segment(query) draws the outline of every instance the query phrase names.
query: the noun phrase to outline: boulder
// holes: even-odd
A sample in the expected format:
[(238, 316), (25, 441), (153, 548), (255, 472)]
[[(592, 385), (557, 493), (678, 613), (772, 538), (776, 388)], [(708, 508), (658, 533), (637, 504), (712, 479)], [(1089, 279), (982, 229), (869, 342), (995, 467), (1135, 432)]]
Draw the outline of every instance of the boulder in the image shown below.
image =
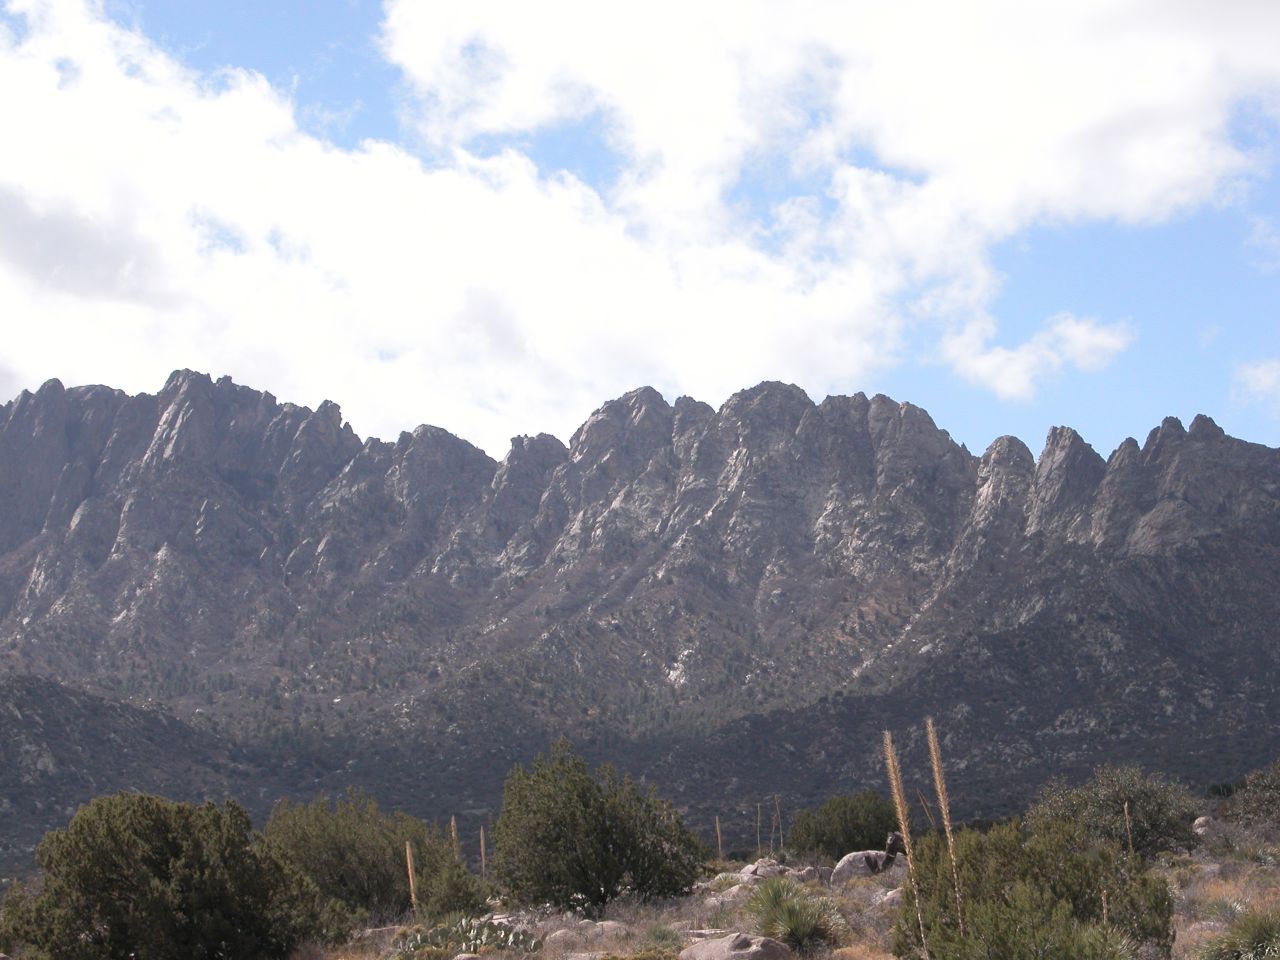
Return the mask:
[(699, 941), (684, 949), (679, 956), (681, 960), (790, 960), (792, 952), (786, 945), (774, 939), (738, 933), (732, 933), (723, 937)]
[[(867, 852), (859, 851), (847, 855), (840, 860), (832, 871), (829, 880), (831, 886), (836, 887), (844, 885), (856, 877), (873, 875), (867, 864), (866, 857)], [(905, 858), (899, 855), (892, 864), (884, 868), (881, 872), (887, 874), (905, 864)], [(879, 856), (883, 856), (882, 851), (870, 851)]]
[(752, 884), (743, 882), (710, 897), (704, 903), (710, 909), (716, 909), (724, 907), (735, 906), (745, 901), (752, 894)]
[(904, 890), (899, 886), (886, 892), (876, 900), (876, 905), (882, 907), (895, 908), (900, 904)]
[(547, 935), (543, 940), (544, 946), (552, 948), (562, 948), (570, 945), (579, 942), (581, 938), (581, 934), (572, 929), (558, 929)]
[(854, 852), (846, 855), (840, 859), (832, 871), (829, 882), (831, 886), (836, 887), (844, 885), (857, 876), (871, 875), (867, 868), (863, 852)]
[(764, 858), (744, 868), (740, 873), (744, 876), (752, 876), (764, 879), (786, 873), (786, 868), (773, 859)]
[(1214, 819), (1209, 816), (1201, 816), (1194, 821), (1192, 830), (1198, 835), (1202, 837), (1208, 834), (1212, 829), (1215, 823)]

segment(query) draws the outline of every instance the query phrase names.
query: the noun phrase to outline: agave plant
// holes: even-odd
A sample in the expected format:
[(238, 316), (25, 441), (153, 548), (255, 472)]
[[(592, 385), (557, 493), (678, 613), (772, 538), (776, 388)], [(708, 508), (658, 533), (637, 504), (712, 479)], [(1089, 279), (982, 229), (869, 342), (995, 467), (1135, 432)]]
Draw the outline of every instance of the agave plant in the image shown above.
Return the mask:
[(848, 932), (847, 924), (832, 901), (826, 898), (812, 895), (795, 882), (785, 877), (772, 877), (761, 884), (743, 906), (754, 920), (757, 932), (764, 936), (779, 940), (799, 951), (807, 951), (822, 945), (836, 946)]
[(1201, 953), (1201, 960), (1262, 960), (1268, 958), (1280, 957), (1280, 911), (1272, 910), (1248, 911), (1238, 916), (1224, 935), (1206, 946)]

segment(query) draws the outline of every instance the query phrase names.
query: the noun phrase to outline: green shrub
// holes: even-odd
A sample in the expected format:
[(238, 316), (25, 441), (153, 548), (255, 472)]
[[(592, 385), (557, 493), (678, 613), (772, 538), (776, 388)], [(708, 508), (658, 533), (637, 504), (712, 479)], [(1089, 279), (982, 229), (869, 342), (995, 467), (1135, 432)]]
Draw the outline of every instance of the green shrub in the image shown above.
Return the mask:
[(757, 934), (778, 940), (799, 951), (809, 951), (822, 946), (836, 946), (845, 938), (848, 932), (847, 924), (832, 901), (826, 898), (811, 895), (797, 883), (785, 877), (772, 877), (760, 884), (744, 904), (744, 910), (752, 918)]
[(1224, 818), (1247, 826), (1280, 825), (1280, 761), (1251, 772), (1246, 778), (1243, 785), (1237, 789), (1224, 806)]
[[(951, 866), (944, 840), (935, 835), (924, 837), (915, 848), (921, 910), (931, 953), (949, 960), (1033, 956), (1053, 960), (1110, 960), (1130, 955), (1135, 945), (1165, 958), (1171, 954), (1173, 900), (1166, 882), (1144, 870), (1141, 862), (1114, 844), (1097, 841), (1079, 824), (1052, 820), (1029, 832), (1017, 821), (992, 828), (986, 835), (967, 829), (956, 834), (956, 851), (963, 905), (964, 937), (959, 931)], [(919, 955), (919, 933), (914, 894), (908, 886), (895, 928), (894, 951), (900, 958)]]
[[(1027, 813), (1027, 824), (1033, 828), (1052, 820), (1081, 823), (1092, 836), (1127, 848), (1131, 833), (1134, 852), (1147, 859), (1164, 850), (1193, 848), (1200, 840), (1191, 828), (1199, 812), (1197, 804), (1185, 787), (1158, 774), (1145, 774), (1137, 767), (1100, 767), (1088, 782), (1073, 789), (1060, 782), (1051, 783), (1041, 794), (1037, 802)], [(1128, 825), (1125, 816), (1126, 801), (1128, 805)]]
[(457, 860), (448, 857), (427, 884), (425, 907), (428, 915), (437, 918), (450, 914), (473, 916), (485, 911), (489, 894), (488, 885), (469, 871)]
[(831, 797), (816, 809), (800, 811), (788, 833), (788, 846), (797, 851), (821, 853), (836, 860), (853, 851), (882, 848), (889, 832), (897, 829), (896, 813), (890, 801), (873, 789), (856, 794)]
[(1201, 960), (1257, 960), (1280, 957), (1280, 911), (1266, 910), (1245, 912), (1233, 921), (1229, 930), (1223, 935), (1203, 948), (1199, 956)]
[(700, 842), (686, 829), (671, 806), (605, 766), (593, 777), (583, 760), (574, 756), (563, 740), (545, 756), (539, 756), (528, 771), (518, 765), (506, 778), (501, 813), (495, 827), (495, 872), (510, 893), (519, 899), (582, 907), (593, 914), (627, 888), (643, 899), (674, 896), (686, 891), (697, 878), (705, 852)]
[(301, 942), (340, 932), (326, 929), (320, 896), (314, 885), (282, 860), (253, 833), (248, 817), (237, 804), (191, 806), (152, 796), (123, 793), (96, 799), (79, 810), (64, 830), (50, 831), (40, 843), (36, 858), (43, 873), (30, 888), (14, 887), (0, 909), (0, 941), (7, 950), (22, 946), (27, 957), (61, 960), (169, 960), (176, 957), (217, 957), (226, 960), (285, 957)]
[(274, 850), (314, 882), (323, 896), (342, 904), (352, 923), (396, 918), (411, 907), (404, 850), (407, 841), (412, 844), (418, 891), (429, 891), (439, 872), (454, 859), (437, 830), (406, 814), (381, 812), (375, 800), (358, 790), (349, 790), (344, 797), (332, 802), (323, 794), (305, 806), (284, 799), (275, 805), (263, 833)]

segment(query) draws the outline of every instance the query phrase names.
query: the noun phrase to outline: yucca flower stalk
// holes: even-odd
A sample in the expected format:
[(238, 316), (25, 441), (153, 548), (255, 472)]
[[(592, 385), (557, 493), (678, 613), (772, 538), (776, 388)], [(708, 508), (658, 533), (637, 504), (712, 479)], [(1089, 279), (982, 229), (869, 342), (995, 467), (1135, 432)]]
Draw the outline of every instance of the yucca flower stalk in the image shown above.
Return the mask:
[(956, 915), (959, 932), (963, 937), (964, 927), (961, 887), (958, 872), (958, 865), (949, 804), (949, 799), (943, 771), (940, 747), (934, 720), (930, 716), (926, 721), (927, 737), (935, 789), (943, 822), (953, 880), (956, 902)]
[(924, 960), (929, 960), (929, 953), (920, 901), (920, 894), (915, 867), (915, 862), (909, 824), (909, 814), (898, 759), (890, 730), (884, 730), (883, 735), (884, 756), (899, 828), (903, 841), (907, 863), (907, 882), (911, 889), (916, 912)]

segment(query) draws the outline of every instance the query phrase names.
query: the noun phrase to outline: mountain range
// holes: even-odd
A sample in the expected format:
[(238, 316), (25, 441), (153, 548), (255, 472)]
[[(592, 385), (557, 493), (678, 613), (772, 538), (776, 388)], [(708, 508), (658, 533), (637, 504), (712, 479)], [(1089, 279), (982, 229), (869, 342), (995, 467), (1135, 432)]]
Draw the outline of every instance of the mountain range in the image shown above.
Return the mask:
[(883, 786), (878, 735), (894, 730), (910, 782), (925, 783), (924, 717), (938, 721), (958, 815), (999, 816), (1019, 807), (1049, 776), (1080, 777), (1099, 762), (1139, 762), (1202, 786), (1231, 779), (1280, 755), (1280, 450), (1232, 439), (1205, 415), (1185, 427), (1173, 417), (1103, 458), (1069, 427), (1053, 428), (1037, 458), (1018, 438), (1002, 436), (976, 457), (913, 404), (859, 394), (813, 402), (799, 387), (764, 382), (714, 407), (643, 387), (602, 405), (570, 438), (516, 437), (502, 462), (443, 430), (425, 425), (390, 442), (357, 437), (331, 401), (312, 411), (223, 378), (179, 370), (155, 396), (51, 381), (0, 408), (0, 874), (26, 868), (34, 841), (92, 795), (121, 788), (187, 798), (236, 796), (260, 819), (277, 797), (362, 786), (384, 802), (433, 819), (457, 815), (466, 830), (496, 814), (505, 772), (563, 734), (594, 761), (608, 760), (659, 788), (704, 832), (718, 815), (731, 842), (754, 846), (757, 805), (777, 798), (784, 817), (833, 793)]

